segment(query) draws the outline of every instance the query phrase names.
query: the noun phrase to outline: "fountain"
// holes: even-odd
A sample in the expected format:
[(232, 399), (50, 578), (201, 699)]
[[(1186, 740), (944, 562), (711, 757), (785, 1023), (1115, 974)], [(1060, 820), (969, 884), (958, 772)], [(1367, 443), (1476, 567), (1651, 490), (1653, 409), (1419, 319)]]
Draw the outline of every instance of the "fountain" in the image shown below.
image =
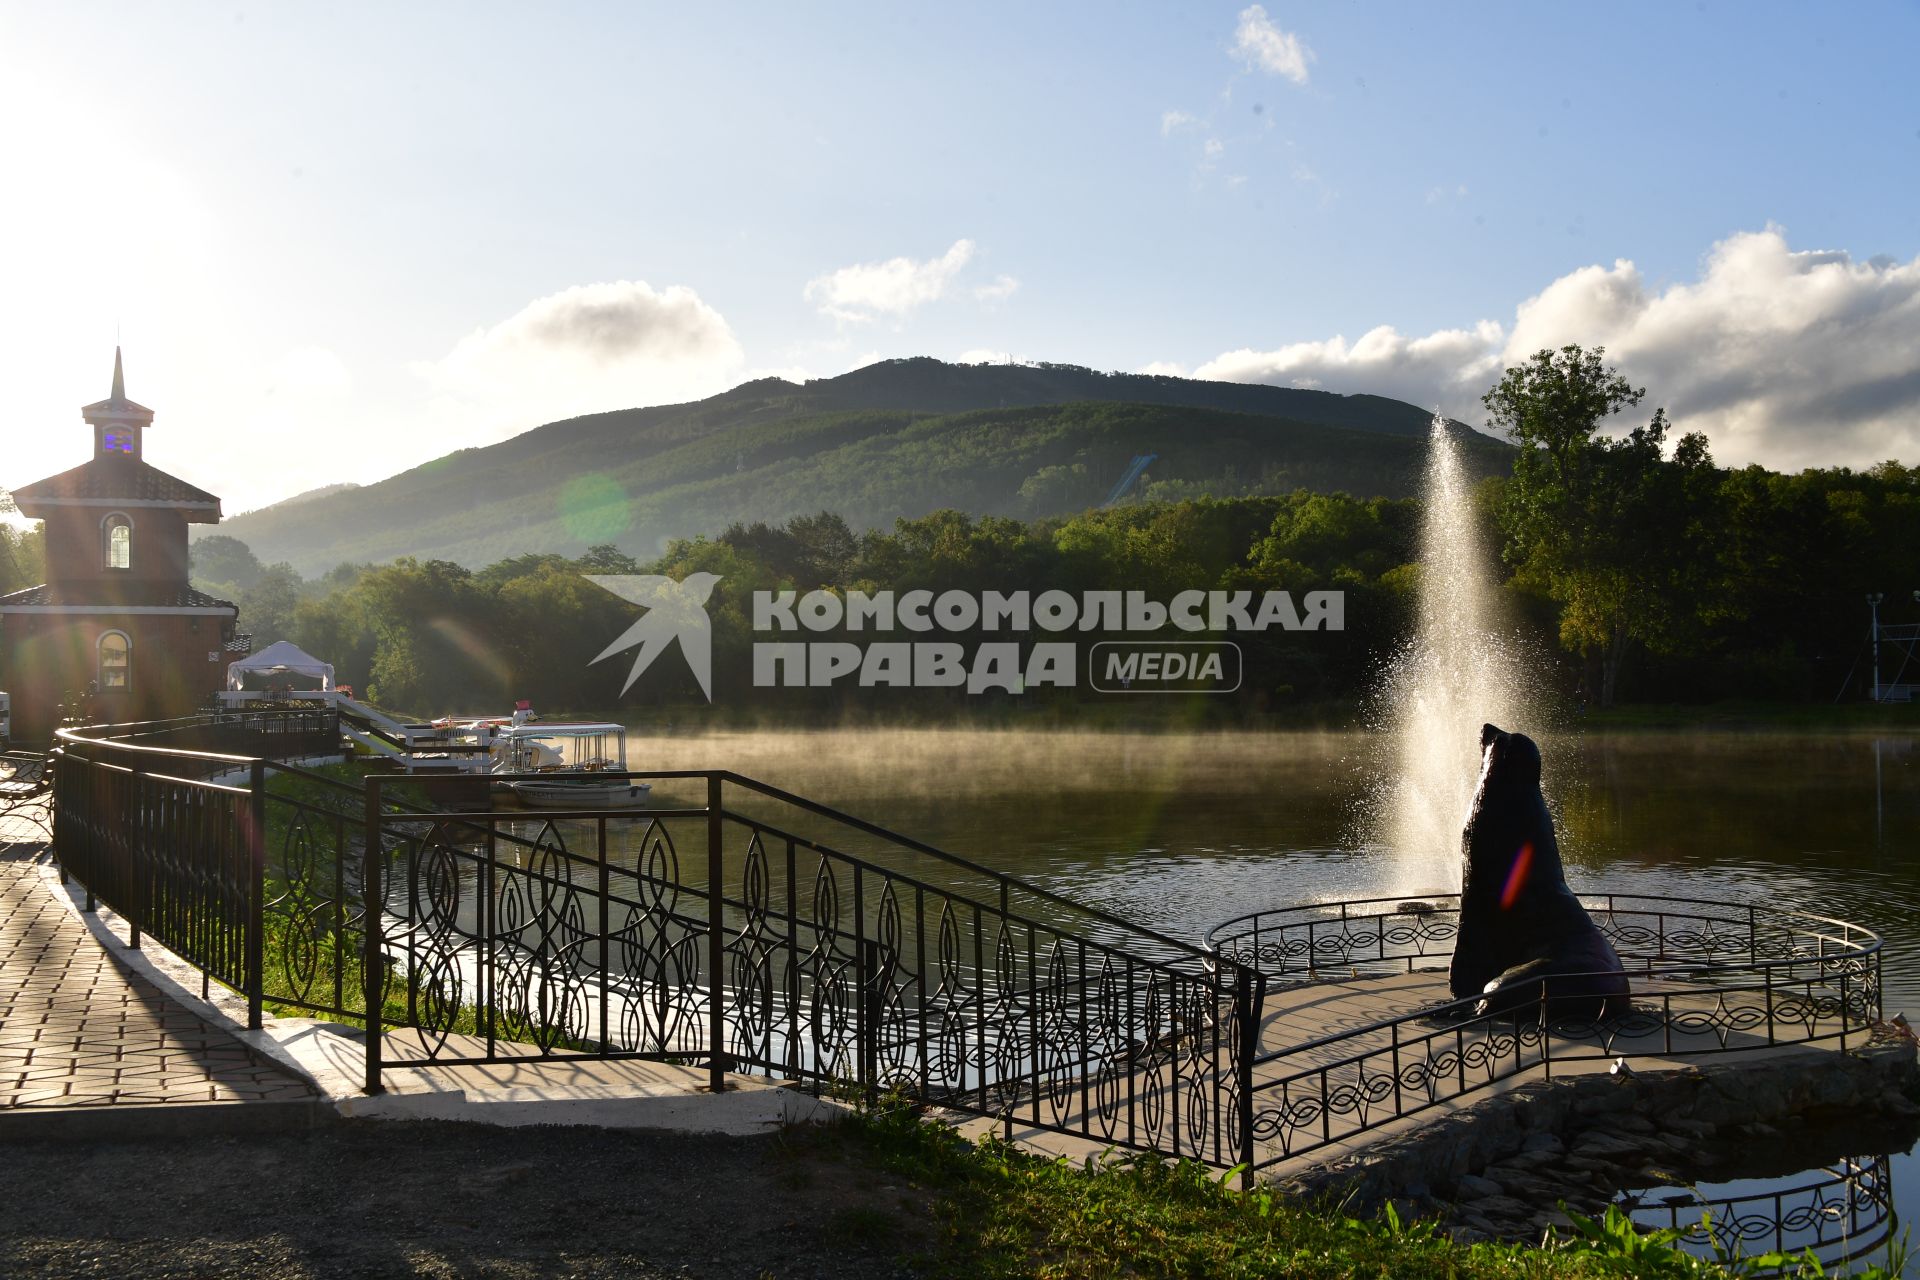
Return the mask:
[(1392, 860), (1381, 889), (1386, 892), (1452, 891), (1460, 885), (1461, 835), (1480, 765), (1481, 724), (1536, 725), (1532, 677), (1505, 622), (1491, 552), (1480, 535), (1473, 505), (1473, 484), (1444, 417), (1435, 412), (1423, 489), (1424, 510), (1418, 555), (1420, 570), (1415, 634), (1389, 663), (1379, 696), (1379, 719), (1387, 730), (1381, 771), (1386, 779), (1373, 797), (1368, 846), (1385, 850)]

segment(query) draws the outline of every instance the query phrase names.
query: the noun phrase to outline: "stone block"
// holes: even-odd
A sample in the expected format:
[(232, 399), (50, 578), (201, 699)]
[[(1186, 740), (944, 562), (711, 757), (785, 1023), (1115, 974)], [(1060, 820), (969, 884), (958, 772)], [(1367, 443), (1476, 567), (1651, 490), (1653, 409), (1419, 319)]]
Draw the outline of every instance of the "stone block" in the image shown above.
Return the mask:
[(1467, 1174), (1459, 1179), (1456, 1185), (1456, 1196), (1462, 1200), (1479, 1200), (1504, 1194), (1504, 1189), (1500, 1183), (1481, 1175)]

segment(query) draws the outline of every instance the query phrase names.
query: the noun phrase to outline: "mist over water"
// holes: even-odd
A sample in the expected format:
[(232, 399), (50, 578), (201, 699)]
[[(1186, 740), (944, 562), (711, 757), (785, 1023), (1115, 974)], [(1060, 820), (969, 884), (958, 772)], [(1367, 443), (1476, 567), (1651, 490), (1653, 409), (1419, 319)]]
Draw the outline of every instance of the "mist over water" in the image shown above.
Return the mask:
[(1457, 890), (1460, 877), (1460, 838), (1480, 766), (1479, 732), (1484, 723), (1538, 735), (1530, 674), (1500, 599), (1492, 550), (1481, 536), (1473, 508), (1473, 482), (1462, 467), (1457, 445), (1442, 416), (1435, 414), (1423, 490), (1424, 511), (1418, 555), (1420, 570), (1415, 634), (1390, 662), (1378, 696), (1377, 724), (1384, 729), (1382, 775), (1362, 824), (1369, 846), (1381, 850), (1380, 889), (1386, 893)]

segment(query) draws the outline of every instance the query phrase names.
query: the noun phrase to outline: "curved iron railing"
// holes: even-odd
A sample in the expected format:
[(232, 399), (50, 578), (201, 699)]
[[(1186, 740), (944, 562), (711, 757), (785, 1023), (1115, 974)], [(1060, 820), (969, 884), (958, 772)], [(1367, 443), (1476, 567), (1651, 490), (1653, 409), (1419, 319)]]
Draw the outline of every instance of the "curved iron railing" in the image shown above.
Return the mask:
[[(1780, 1043), (1844, 1040), (1879, 1014), (1879, 938), (1843, 921), (1749, 905), (1602, 893), (1585, 900), (1634, 972), (1635, 1006), (1625, 1017), (1579, 1023), (1543, 1008), (1476, 1017), (1466, 1002), (1438, 1002), (1425, 971), (1450, 954), (1458, 899), (1380, 899), (1255, 913), (1215, 928), (1200, 948), (794, 794), (724, 770), (606, 775), (655, 783), (660, 804), (634, 813), (445, 811), (412, 802), (403, 776), (371, 776), (363, 789), (252, 756), (158, 744), (207, 739), (201, 724), (61, 735), (55, 787), (56, 856), (94, 894), (218, 979), (246, 991), (256, 1020), (264, 1001), (367, 1021), (367, 1087), (378, 1089), (388, 1057), (453, 1065), (576, 1053), (704, 1063), (716, 1088), (730, 1068), (871, 1093), (890, 1088), (1015, 1125), (1254, 1170), (1510, 1078), (1586, 1059), (1693, 1054)], [(1370, 984), (1352, 1013), (1288, 1025), (1289, 1003), (1337, 982)], [(247, 726), (252, 741), (302, 739), (299, 722)], [(1289, 993), (1265, 1018), (1269, 985)]]
[[(1251, 913), (1210, 929), (1205, 942), (1225, 961), (1255, 968), (1270, 980), (1275, 1046), (1257, 1051), (1253, 1063), (1254, 1168), (1265, 1167), (1512, 1079), (1598, 1061), (1681, 1058), (1785, 1044), (1846, 1043), (1880, 1018), (1880, 937), (1859, 925), (1807, 913), (1748, 904), (1598, 892), (1579, 896), (1628, 969), (1634, 993), (1629, 1012), (1606, 1018), (1573, 1018), (1546, 1005), (1476, 1015), (1476, 998), (1450, 1000), (1440, 975), (1457, 932), (1457, 894), (1332, 902)], [(1321, 997), (1333, 986), (1351, 1011), (1321, 1035), (1289, 1034), (1288, 1007), (1334, 1006)]]
[(1622, 1194), (1616, 1201), (1633, 1222), (1642, 1228), (1681, 1230), (1680, 1243), (1701, 1256), (1726, 1256), (1773, 1252), (1797, 1255), (1809, 1250), (1828, 1268), (1854, 1262), (1887, 1243), (1897, 1222), (1891, 1184), (1891, 1159), (1885, 1155), (1848, 1157), (1794, 1178), (1768, 1180), (1775, 1184), (1762, 1190), (1716, 1194), (1714, 1188), (1664, 1188)]

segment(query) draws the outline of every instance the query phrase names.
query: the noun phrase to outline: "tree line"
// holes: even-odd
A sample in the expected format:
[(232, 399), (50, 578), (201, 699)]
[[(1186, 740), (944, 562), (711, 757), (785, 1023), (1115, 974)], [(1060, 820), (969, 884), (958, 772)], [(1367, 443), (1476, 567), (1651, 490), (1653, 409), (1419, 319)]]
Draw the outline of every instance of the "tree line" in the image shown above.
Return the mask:
[[(1137, 591), (1163, 601), (1184, 590), (1345, 592), (1343, 633), (1246, 633), (1243, 686), (1216, 704), (1252, 713), (1355, 703), (1370, 694), (1382, 665), (1408, 637), (1417, 582), (1418, 502), (1298, 490), (1288, 493), (1141, 501), (1067, 517), (1023, 519), (946, 510), (863, 533), (831, 511), (778, 523), (736, 523), (716, 536), (678, 540), (648, 562), (605, 544), (576, 557), (527, 552), (474, 571), (448, 561), (405, 558), (304, 579), (287, 564), (261, 565), (238, 540), (214, 534), (193, 544), (195, 582), (237, 601), (257, 644), (291, 638), (380, 702), (415, 712), (491, 711), (523, 697), (545, 710), (597, 711), (703, 702), (683, 662), (659, 662), (624, 696), (628, 658), (594, 659), (634, 620), (635, 608), (586, 580), (589, 573), (720, 574), (710, 607), (715, 687), (775, 717), (896, 708), (937, 713), (982, 705), (982, 698), (940, 689), (753, 688), (753, 643), (776, 638), (752, 629), (753, 591)], [(1920, 584), (1920, 470), (1890, 461), (1867, 470), (1719, 468), (1700, 435), (1675, 438), (1663, 410), (1622, 433), (1615, 421), (1646, 397), (1604, 363), (1604, 351), (1574, 347), (1542, 352), (1506, 373), (1484, 398), (1490, 423), (1519, 446), (1511, 473), (1485, 480), (1478, 493), (1484, 539), (1512, 614), (1535, 633), (1561, 693), (1588, 702), (1736, 699), (1831, 700), (1863, 650), (1867, 591), (1905, 602)], [(1028, 703), (1093, 698), (1084, 687), (1031, 691)]]

